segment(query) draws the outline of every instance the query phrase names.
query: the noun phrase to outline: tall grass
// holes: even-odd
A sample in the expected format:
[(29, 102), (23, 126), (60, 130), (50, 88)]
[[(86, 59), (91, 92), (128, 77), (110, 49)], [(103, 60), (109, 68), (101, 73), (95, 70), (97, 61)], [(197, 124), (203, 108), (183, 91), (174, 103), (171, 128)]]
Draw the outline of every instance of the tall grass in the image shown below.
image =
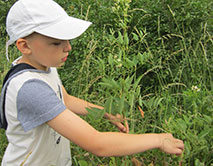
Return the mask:
[[(185, 151), (183, 155), (179, 157), (164, 154), (156, 150), (149, 151), (144, 153), (135, 155), (122, 157), (100, 158), (93, 155), (72, 144), (71, 146), (74, 165), (84, 166), (89, 165), (108, 165), (112, 166), (119, 165), (134, 165), (135, 160), (143, 165), (184, 165), (207, 166), (212, 164), (213, 146), (212, 142), (213, 136), (213, 129), (210, 127), (213, 123), (213, 84), (212, 80), (213, 72), (212, 68), (213, 61), (212, 50), (213, 46), (212, 35), (212, 3), (208, 0), (185, 1), (181, 0), (170, 1), (166, 0), (160, 1), (137, 0), (133, 1), (129, 0), (121, 0), (99, 1), (90, 0), (86, 2), (78, 0), (69, 1), (67, 0), (57, 0), (69, 13), (77, 17), (90, 20), (94, 23), (87, 32), (79, 38), (71, 41), (73, 49), (66, 64), (59, 71), (62, 80), (66, 88), (71, 94), (90, 101), (104, 106), (107, 112), (123, 114), (129, 121), (131, 133), (164, 132), (171, 132), (177, 137), (184, 140), (185, 144)], [(86, 119), (97, 129), (103, 131), (118, 131), (106, 120), (99, 113), (97, 118), (92, 112)], [(0, 67), (1, 75), (1, 80), (10, 66), (1, 55)], [(1, 148), (0, 159), (6, 146), (6, 138), (1, 130), (0, 139), (0, 146)], [(0, 42), (1, 48), (0, 53), (4, 55), (4, 40)], [(14, 48), (10, 48), (11, 55), (18, 53)], [(0, 29), (4, 29), (4, 24), (2, 24)]]

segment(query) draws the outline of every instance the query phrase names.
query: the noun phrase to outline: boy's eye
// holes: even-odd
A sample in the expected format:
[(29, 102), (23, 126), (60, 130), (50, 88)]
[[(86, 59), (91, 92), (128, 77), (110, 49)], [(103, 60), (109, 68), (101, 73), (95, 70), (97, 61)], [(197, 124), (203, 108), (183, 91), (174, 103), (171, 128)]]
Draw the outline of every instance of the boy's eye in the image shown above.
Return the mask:
[(56, 46), (60, 45), (62, 43), (60, 42), (53, 42), (52, 44)]

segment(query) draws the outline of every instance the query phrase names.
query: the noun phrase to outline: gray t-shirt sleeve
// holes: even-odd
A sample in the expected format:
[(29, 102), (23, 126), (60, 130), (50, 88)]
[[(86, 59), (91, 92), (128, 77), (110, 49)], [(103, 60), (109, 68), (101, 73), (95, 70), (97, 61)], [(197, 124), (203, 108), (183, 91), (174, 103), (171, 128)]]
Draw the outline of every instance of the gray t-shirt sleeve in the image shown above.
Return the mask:
[[(17, 100), (18, 119), (20, 122), (25, 132), (26, 132), (40, 125), (45, 123), (50, 120), (54, 118), (66, 109), (66, 107), (63, 103), (57, 96), (57, 95), (51, 87), (46, 83), (45, 82), (38, 79), (31, 79), (33, 80), (29, 80), (23, 84), (18, 93)], [(58, 89), (60, 94), (61, 93), (60, 89)], [(57, 87), (60, 88), (60, 86)]]

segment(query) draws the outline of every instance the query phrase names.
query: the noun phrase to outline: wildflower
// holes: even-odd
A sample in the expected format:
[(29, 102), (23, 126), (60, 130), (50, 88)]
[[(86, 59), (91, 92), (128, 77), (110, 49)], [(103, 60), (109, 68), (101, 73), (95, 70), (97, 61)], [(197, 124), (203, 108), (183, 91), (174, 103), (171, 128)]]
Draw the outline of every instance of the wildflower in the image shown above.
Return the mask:
[(200, 87), (199, 89), (198, 87), (193, 85), (191, 89), (194, 91), (199, 92), (200, 91)]
[(118, 68), (121, 68), (122, 66), (122, 64), (117, 65)]

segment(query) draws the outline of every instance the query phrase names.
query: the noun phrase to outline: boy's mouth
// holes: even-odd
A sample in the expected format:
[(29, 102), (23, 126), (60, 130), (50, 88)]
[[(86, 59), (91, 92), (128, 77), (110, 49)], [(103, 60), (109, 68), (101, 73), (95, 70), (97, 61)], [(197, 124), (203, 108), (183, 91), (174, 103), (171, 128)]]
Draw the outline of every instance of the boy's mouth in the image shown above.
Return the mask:
[(61, 59), (63, 60), (61, 61), (65, 62), (67, 60), (67, 56)]

